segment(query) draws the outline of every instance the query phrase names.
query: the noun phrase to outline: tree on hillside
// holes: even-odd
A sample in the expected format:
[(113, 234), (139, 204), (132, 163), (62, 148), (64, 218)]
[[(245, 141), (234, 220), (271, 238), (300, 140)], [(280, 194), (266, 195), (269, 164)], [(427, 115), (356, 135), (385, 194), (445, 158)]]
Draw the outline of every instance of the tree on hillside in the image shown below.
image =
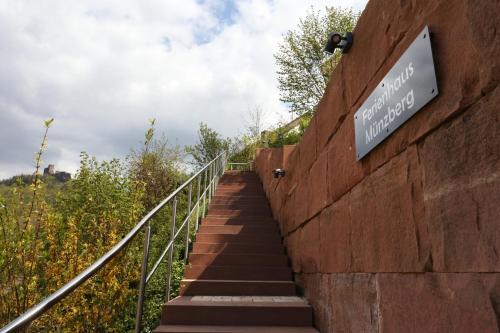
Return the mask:
[(199, 166), (203, 166), (218, 156), (221, 152), (225, 151), (229, 151), (231, 147), (231, 139), (229, 138), (224, 139), (220, 134), (203, 123), (200, 123), (200, 126), (198, 132), (199, 139), (198, 143), (193, 146), (186, 146), (185, 151), (193, 157), (193, 164)]
[(244, 121), (246, 128), (246, 133), (243, 135), (255, 139), (260, 139), (261, 133), (264, 129), (264, 122), (266, 117), (266, 113), (261, 105), (255, 105), (253, 108), (249, 108), (245, 117), (244, 116)]
[(331, 7), (326, 7), (324, 13), (313, 9), (301, 20), (295, 30), (289, 30), (284, 36), (277, 53), (274, 55), (278, 66), (278, 81), (280, 93), (280, 100), (290, 105), (290, 112), (300, 115), (314, 112), (314, 109), (322, 97), (331, 74), (340, 59), (340, 52), (336, 52), (334, 56), (326, 58), (323, 51), (328, 35), (333, 31), (341, 32), (352, 31), (356, 23), (359, 14), (350, 9), (346, 9)]
[(177, 146), (169, 146), (167, 138), (163, 135), (157, 139), (154, 138), (155, 134), (155, 125), (156, 119), (151, 119), (149, 129), (146, 131), (144, 145), (138, 149), (133, 149), (131, 153), (128, 157), (129, 170), (130, 176), (140, 183), (144, 186), (144, 190), (147, 194), (143, 199), (143, 203), (146, 210), (152, 209), (155, 206), (178, 186), (180, 182), (184, 180), (183, 173), (181, 169), (182, 153), (181, 148)]

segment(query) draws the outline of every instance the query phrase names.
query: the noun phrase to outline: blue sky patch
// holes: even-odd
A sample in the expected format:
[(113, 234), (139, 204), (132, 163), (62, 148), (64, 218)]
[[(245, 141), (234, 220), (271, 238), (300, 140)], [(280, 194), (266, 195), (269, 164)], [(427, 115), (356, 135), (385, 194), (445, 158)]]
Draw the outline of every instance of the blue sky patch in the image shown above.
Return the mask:
[(211, 13), (218, 21), (216, 26), (209, 29), (201, 26), (196, 30), (194, 35), (195, 41), (198, 45), (203, 44), (209, 43), (213, 38), (223, 31), (225, 27), (232, 25), (236, 22), (237, 17), (239, 13), (238, 8), (236, 4), (236, 0), (208, 1), (206, 0), (197, 0), (197, 4), (206, 5), (207, 8)]
[(166, 52), (170, 52), (172, 49), (172, 44), (170, 40), (167, 36), (164, 36), (162, 39), (162, 43)]

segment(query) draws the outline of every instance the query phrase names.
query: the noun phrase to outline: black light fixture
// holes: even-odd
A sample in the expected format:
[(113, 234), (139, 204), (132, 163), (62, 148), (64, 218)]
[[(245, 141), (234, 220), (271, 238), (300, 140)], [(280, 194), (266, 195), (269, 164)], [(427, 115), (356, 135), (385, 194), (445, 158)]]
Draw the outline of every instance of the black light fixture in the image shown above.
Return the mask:
[(285, 170), (281, 169), (277, 168), (279, 169), (276, 169), (272, 171), (274, 176), (274, 178), (284, 177), (285, 175)]
[(332, 32), (331, 34), (330, 32), (324, 51), (330, 54), (333, 54), (336, 48), (342, 49), (342, 53), (347, 53), (352, 45), (353, 41), (353, 36), (352, 32), (346, 32), (345, 36), (342, 36), (340, 33), (336, 32)]

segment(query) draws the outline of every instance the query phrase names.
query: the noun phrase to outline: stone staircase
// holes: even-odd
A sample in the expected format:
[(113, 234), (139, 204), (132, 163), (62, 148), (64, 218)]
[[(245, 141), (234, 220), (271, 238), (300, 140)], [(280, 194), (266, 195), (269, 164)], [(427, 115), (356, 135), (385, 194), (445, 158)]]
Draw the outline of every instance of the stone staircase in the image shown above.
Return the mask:
[(153, 332), (269, 332), (310, 333), (317, 332), (313, 327), (312, 310), (306, 301), (296, 295), (296, 290), (277, 224), (273, 219), (268, 203), (259, 180), (253, 172), (227, 171), (221, 179), (206, 216), (199, 228), (181, 284), (180, 296), (163, 305), (161, 324)]

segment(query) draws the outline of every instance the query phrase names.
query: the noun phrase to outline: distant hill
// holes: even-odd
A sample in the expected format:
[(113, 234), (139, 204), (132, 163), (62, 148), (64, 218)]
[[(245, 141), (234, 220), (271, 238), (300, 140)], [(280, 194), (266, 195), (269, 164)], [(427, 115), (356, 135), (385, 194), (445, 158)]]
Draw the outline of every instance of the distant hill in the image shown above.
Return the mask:
[[(26, 194), (29, 193), (30, 189), (29, 185), (32, 183), (32, 179), (33, 175), (29, 175), (21, 174), (0, 181), (0, 197), (9, 197), (13, 194), (12, 190), (14, 185), (19, 181), (21, 186), (20, 186), (22, 193)], [(53, 203), (58, 193), (64, 193), (67, 187), (70, 182), (65, 179), (59, 179), (54, 175), (42, 175), (41, 178), (45, 186), (45, 198), (49, 201), (47, 202)]]
[[(19, 174), (21, 175), (16, 175), (6, 179), (0, 181), (1, 185), (11, 186), (19, 181), (24, 185), (28, 185), (32, 183), (33, 175)], [(61, 183), (66, 182), (71, 179), (68, 173), (63, 172), (59, 172), (53, 175), (42, 175), (41, 177), (45, 182), (50, 183), (56, 182)], [(62, 173), (63, 177), (60, 176)]]

